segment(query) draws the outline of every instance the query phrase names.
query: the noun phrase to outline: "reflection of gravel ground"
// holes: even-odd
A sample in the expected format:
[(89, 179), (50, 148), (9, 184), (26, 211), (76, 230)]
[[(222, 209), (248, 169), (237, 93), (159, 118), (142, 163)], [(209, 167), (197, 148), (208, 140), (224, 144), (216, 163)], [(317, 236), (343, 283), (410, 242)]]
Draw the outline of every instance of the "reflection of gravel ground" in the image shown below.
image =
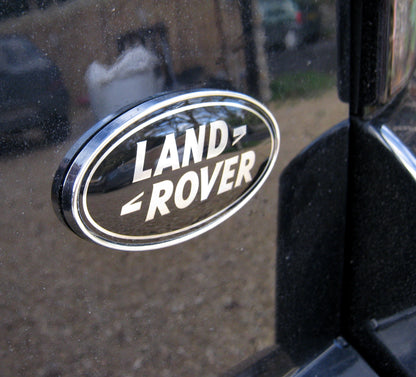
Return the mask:
[(330, 125), (346, 116), (346, 109), (336, 101), (335, 90), (322, 97), (308, 101), (291, 102), (275, 108), (282, 135), (281, 153), (278, 164), (268, 181), (253, 200), (235, 215), (215, 229), (189, 242), (159, 251), (140, 253), (115, 252), (91, 244), (75, 236), (57, 220), (50, 203), (50, 186), (54, 172), (70, 143), (50, 149), (39, 149), (17, 159), (0, 158), (2, 207), (0, 253), (0, 376), (164, 376), (193, 375), (214, 376), (274, 342), (274, 263), (276, 230), (277, 178), (281, 170), (300, 148)]

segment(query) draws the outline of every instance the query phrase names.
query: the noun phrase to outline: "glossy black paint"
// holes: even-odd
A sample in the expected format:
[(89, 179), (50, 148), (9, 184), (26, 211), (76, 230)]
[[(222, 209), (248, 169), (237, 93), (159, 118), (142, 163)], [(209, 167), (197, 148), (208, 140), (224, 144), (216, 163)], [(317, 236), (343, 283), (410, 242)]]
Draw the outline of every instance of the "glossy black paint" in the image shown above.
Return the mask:
[[(334, 129), (301, 154), (286, 171), (282, 183), (281, 220), (277, 275), (277, 345), (258, 359), (230, 374), (241, 376), (283, 376), (289, 373), (304, 376), (386, 376), (415, 376), (415, 255), (415, 183), (409, 171), (386, 144), (381, 128), (386, 124), (415, 155), (415, 103), (411, 88), (396, 99), (385, 100), (390, 1), (339, 0), (341, 96), (351, 104), (351, 121)], [(152, 294), (163, 289), (174, 299), (181, 293), (157, 281), (160, 275), (168, 282), (186, 279), (186, 269), (172, 278), (171, 264), (190, 261), (177, 254), (166, 262), (160, 257), (154, 265), (145, 257), (139, 261), (116, 255), (105, 255), (74, 240), (50, 222), (49, 182), (63, 153), (59, 148), (44, 155), (40, 164), (26, 144), (22, 149), (11, 149), (16, 163), (5, 161), (5, 177), (16, 179), (11, 191), (3, 192), (5, 209), (2, 213), (2, 295), (3, 349), (2, 372), (17, 375), (64, 375), (69, 369), (71, 375), (81, 371), (90, 375), (116, 374), (109, 365), (123, 367), (125, 345), (134, 339), (131, 348), (138, 357), (128, 361), (140, 366), (146, 341), (166, 339), (164, 332), (149, 335), (145, 326), (155, 318), (156, 329), (168, 327), (169, 316), (159, 317), (161, 310), (167, 311), (171, 302), (155, 302)], [(228, 88), (238, 86), (243, 91), (261, 98), (260, 67), (254, 53), (255, 38), (252, 1), (223, 2), (240, 20), (241, 38), (229, 37), (220, 26), (234, 27), (218, 17), (208, 28), (187, 27), (197, 7), (188, 13), (182, 9), (171, 18), (184, 17), (177, 34), (180, 48), (171, 50), (180, 58), (174, 74), (168, 53), (162, 56), (166, 89), (211, 86)], [(130, 35), (124, 26), (112, 31), (110, 18), (120, 10), (105, 3), (99, 10), (103, 21), (88, 31), (72, 29), (74, 18), (82, 17), (83, 12), (75, 13), (65, 25), (72, 32), (67, 38), (46, 33), (51, 26), (38, 24), (28, 33), (38, 42), (55, 54), (62, 64), (68, 62), (76, 49), (81, 51), (79, 60), (67, 64), (77, 69), (66, 73), (66, 84), (72, 85), (72, 100), (79, 108), (86, 105), (80, 95), (85, 68), (92, 58), (113, 59)], [(228, 64), (226, 53), (215, 55), (215, 69), (183, 64), (199, 52), (199, 47), (190, 51), (182, 48), (183, 41), (197, 38), (199, 30), (205, 36), (219, 29), (218, 51), (233, 53), (242, 48), (242, 62)], [(142, 28), (139, 21), (132, 26), (135, 36), (159, 31), (166, 51), (165, 27), (173, 20), (162, 16), (164, 23)], [(0, 18), (30, 11), (25, 1), (23, 6), (1, 7)], [(107, 118), (90, 130), (74, 149), (80, 148), (104, 125), (112, 119)], [(186, 310), (176, 306), (178, 320), (175, 324), (192, 333), (194, 329), (186, 328)], [(181, 354), (173, 354), (169, 341), (157, 346), (169, 354), (164, 361), (168, 364)], [(120, 316), (117, 307), (123, 292), (131, 293)], [(99, 37), (87, 47), (89, 32), (98, 30)], [(207, 249), (200, 264), (208, 264), (214, 253)], [(89, 126), (88, 120), (76, 118), (77, 127)], [(153, 349), (150, 353), (151, 362), (157, 363), (159, 354)], [(55, 188), (60, 189), (63, 171), (55, 179)], [(47, 8), (52, 2), (36, 2), (38, 8)], [(52, 133), (52, 142), (63, 141), (58, 133)], [(12, 229), (9, 222), (16, 217), (19, 227)], [(220, 2), (214, 0), (215, 13), (219, 14)], [(213, 60), (213, 56), (205, 54), (203, 64)], [(68, 296), (72, 298), (72, 306), (63, 299)], [(110, 284), (100, 278), (108, 275)], [(230, 41), (239, 41), (238, 45), (226, 44)], [(220, 246), (228, 240), (216, 240)], [(166, 3), (166, 14), (172, 10)], [(110, 342), (117, 347), (108, 349)], [(142, 269), (142, 261), (149, 262)], [(47, 190), (41, 183), (47, 181)], [(96, 55), (90, 54), (97, 47)]]
[[(385, 125), (393, 130), (403, 130), (405, 135), (413, 134), (415, 125), (414, 116), (410, 119), (405, 110), (410, 107), (414, 109), (415, 97), (406, 92), (378, 117), (366, 122), (353, 118), (352, 127), (349, 190), (349, 212), (347, 254), (345, 266), (345, 276), (343, 312), (343, 330), (347, 337), (382, 376), (415, 376), (416, 370), (403, 367), (404, 360), (399, 350), (403, 346), (415, 350), (413, 341), (408, 338), (409, 334), (404, 328), (400, 335), (396, 332), (396, 342), (382, 342), (378, 340), (378, 334), (371, 325), (372, 320), (378, 321), (414, 307), (416, 302), (416, 284), (415, 280), (416, 258), (414, 246), (416, 241), (415, 223), (416, 211), (414, 200), (416, 193), (415, 179), (403, 163), (385, 142), (380, 129)], [(414, 151), (414, 140), (407, 138), (407, 145)]]
[(378, 321), (373, 319), (371, 322), (372, 335), (376, 342), (380, 344), (380, 347), (386, 349), (390, 357), (397, 364), (403, 374), (412, 376), (416, 367), (416, 360), (415, 356), (416, 348), (416, 328), (415, 307), (398, 313), (390, 317)]
[[(286, 375), (273, 364), (278, 358), (288, 373), (295, 364), (301, 370), (292, 375), (335, 376), (416, 376), (415, 316), (416, 294), (416, 253), (416, 205), (415, 159), (416, 147), (416, 98), (413, 82), (400, 95), (388, 97), (389, 36), (392, 1), (350, 1), (338, 5), (339, 39), (339, 90), (342, 99), (350, 102), (350, 122), (344, 124), (344, 134), (332, 148), (326, 149), (331, 143), (331, 134), (318, 140), (296, 158), (282, 175), (279, 202), (279, 247), (278, 251), (276, 315), (277, 321), (275, 360), (270, 360), (272, 353), (257, 361), (258, 367), (249, 374), (239, 375), (277, 376)], [(345, 372), (353, 366), (352, 359), (340, 357), (347, 367), (344, 371), (333, 367), (330, 361), (320, 364), (320, 353), (331, 348), (330, 342), (340, 336), (344, 337), (366, 363), (361, 371)]]
[(279, 209), (278, 250), (277, 256), (276, 340), (291, 357), (298, 366), (314, 357), (336, 337), (340, 334), (340, 322), (341, 298), (339, 294), (342, 286), (342, 267), (344, 255), (346, 216), (349, 123), (344, 122), (329, 131), (294, 159), (283, 173), (280, 180)]
[(347, 49), (350, 53), (347, 59), (349, 67), (349, 75), (346, 79), (350, 86), (349, 93), (350, 110), (352, 114), (366, 115), (369, 106), (380, 106), (385, 100), (384, 96), (387, 86), (388, 77), (387, 70), (390, 52), (388, 48), (389, 44), (391, 13), (391, 7), (393, 3), (391, 0), (369, 1), (355, 1), (353, 0), (341, 6), (342, 14), (350, 16), (350, 33), (344, 33), (347, 40), (343, 43), (350, 45)]
[[(0, 5), (0, 35), (22, 34), (57, 66), (69, 95), (68, 115), (73, 135), (62, 138), (58, 131), (59, 119), (52, 119), (49, 143), (41, 136), (41, 143), (27, 143), (25, 138), (19, 147), (17, 133), (6, 140), (2, 128), (0, 137), (2, 206), (0, 248), (0, 326), (1, 350), (0, 375), (26, 376), (81, 375), (99, 376), (120, 375), (164, 375), (170, 368), (173, 375), (205, 375), (232, 365), (234, 360), (218, 363), (216, 344), (227, 347), (223, 337), (224, 315), (234, 323), (244, 308), (237, 302), (223, 305), (222, 298), (234, 283), (234, 271), (243, 279), (249, 271), (239, 270), (237, 262), (223, 277), (209, 277), (209, 269), (215, 274), (223, 267), (229, 268), (233, 254), (255, 257), (257, 245), (276, 237), (274, 231), (264, 238), (250, 225), (247, 216), (257, 224), (264, 214), (257, 208), (225, 224), (225, 229), (236, 227), (226, 233), (219, 226), (214, 233), (155, 255), (123, 255), (79, 239), (54, 217), (50, 197), (50, 186), (59, 163), (64, 159), (64, 165), (74, 163), (74, 154), (64, 157), (70, 148), (74, 153), (86, 145), (103, 126), (113, 120), (111, 116), (96, 123), (100, 117), (92, 108), (92, 98), (84, 75), (94, 61), (109, 66), (137, 39), (156, 55), (158, 61), (151, 73), (161, 79), (161, 90), (180, 90), (205, 87), (230, 88), (243, 93), (260, 93), (270, 83), (269, 78), (259, 85), (267, 72), (266, 62), (260, 63), (255, 50), (262, 47), (253, 35), (259, 29), (253, 20), (252, 1), (225, 0), (195, 1), (123, 1), (95, 2), (74, 0), (70, 1), (23, 1), (21, 8), (9, 2)], [(16, 85), (14, 89), (23, 98), (45, 101), (35, 95), (37, 71), (25, 77), (26, 85)], [(101, 183), (98, 178), (94, 190), (109, 192), (125, 179), (124, 171), (116, 169)], [(22, 103), (13, 108), (11, 102), (5, 103), (2, 90), (8, 83), (2, 73), (0, 85), (1, 113), (12, 110), (22, 117), (31, 105)], [(63, 199), (59, 192), (67, 169), (63, 168), (54, 179), (58, 205)], [(245, 245), (247, 234), (258, 239), (249, 253)], [(234, 341), (234, 348), (250, 348), (239, 336)], [(48, 102), (45, 111), (59, 110), (58, 102)], [(246, 293), (240, 289), (232, 299), (238, 301)], [(132, 104), (151, 94), (146, 92), (142, 98), (130, 98)], [(212, 309), (211, 296), (220, 311)], [(33, 124), (22, 119), (22, 124), (29, 127)], [(52, 73), (44, 82), (58, 77)], [(250, 323), (251, 327), (258, 333), (256, 323)], [(237, 362), (243, 353), (234, 354)], [(205, 368), (206, 373), (192, 372)], [(118, 91), (109, 102), (117, 99)]]
[[(351, 53), (351, 126), (349, 150), (348, 203), (342, 310), (341, 332), (364, 357), (380, 376), (416, 376), (415, 364), (416, 358), (414, 339), (415, 334), (411, 314), (416, 303), (415, 256), (415, 221), (416, 209), (414, 203), (416, 188), (413, 161), (415, 154), (415, 98), (413, 81), (398, 97), (389, 97), (390, 104), (384, 105), (388, 79), (385, 75), (388, 62), (386, 55), (388, 50), (386, 37), (392, 25), (386, 22), (392, 1), (369, 2), (353, 1), (351, 6), (353, 27)], [(399, 146), (404, 152), (395, 150), (392, 144), (386, 143), (386, 128), (391, 131)]]
[(350, 99), (350, 83), (351, 49), (351, 33), (346, 32), (347, 30), (351, 30), (351, 7), (349, 1), (338, 1), (336, 10), (337, 20), (337, 84), (338, 94), (341, 100), (348, 103)]

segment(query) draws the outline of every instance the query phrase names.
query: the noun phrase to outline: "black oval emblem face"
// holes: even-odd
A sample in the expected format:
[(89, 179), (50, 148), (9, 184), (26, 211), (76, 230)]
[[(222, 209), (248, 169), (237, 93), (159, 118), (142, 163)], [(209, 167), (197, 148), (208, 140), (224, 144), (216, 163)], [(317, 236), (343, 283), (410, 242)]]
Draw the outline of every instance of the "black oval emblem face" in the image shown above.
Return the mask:
[(225, 220), (250, 200), (268, 176), (276, 160), (279, 147), (279, 132), (277, 123), (271, 113), (257, 101), (247, 96), (229, 91), (203, 90), (192, 92), (170, 94), (148, 100), (116, 116), (103, 120), (79, 140), (63, 161), (56, 174), (52, 193), (56, 210), (74, 232), (99, 244), (116, 249), (134, 251), (154, 249), (175, 244), (196, 236)]

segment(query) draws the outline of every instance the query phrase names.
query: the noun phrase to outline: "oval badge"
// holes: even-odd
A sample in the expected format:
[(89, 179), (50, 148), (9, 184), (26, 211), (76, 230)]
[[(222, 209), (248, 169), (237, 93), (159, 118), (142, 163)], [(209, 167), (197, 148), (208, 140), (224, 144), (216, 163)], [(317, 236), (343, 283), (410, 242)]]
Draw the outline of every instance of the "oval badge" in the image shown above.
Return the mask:
[(106, 118), (91, 129), (77, 142), (61, 164), (55, 176), (52, 194), (56, 211), (74, 232), (101, 245), (115, 249), (131, 251), (149, 250), (172, 245), (192, 238), (217, 225), (232, 215), (253, 197), (270, 173), (277, 157), (279, 146), (279, 129), (274, 117), (262, 104), (250, 97), (239, 93), (217, 90), (201, 90), (164, 95), (151, 99), (114, 116)]

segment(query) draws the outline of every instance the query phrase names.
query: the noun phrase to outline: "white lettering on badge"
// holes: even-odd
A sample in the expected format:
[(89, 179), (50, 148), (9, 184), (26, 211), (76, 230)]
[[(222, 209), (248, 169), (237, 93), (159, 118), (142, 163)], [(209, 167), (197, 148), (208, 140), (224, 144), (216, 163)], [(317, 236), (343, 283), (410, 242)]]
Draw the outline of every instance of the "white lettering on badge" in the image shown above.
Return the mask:
[[(219, 158), (229, 145), (234, 146), (247, 134), (247, 125), (232, 128), (232, 140), (229, 144), (230, 131), (226, 122), (219, 120), (206, 125), (200, 125), (197, 130), (193, 128), (186, 130), (184, 138), (183, 153), (179, 153), (174, 132), (166, 135), (158, 158), (152, 167), (145, 168), (147, 140), (137, 142), (136, 159), (132, 183), (144, 181), (153, 177), (157, 177), (168, 171), (173, 171), (188, 167), (192, 164), (195, 168), (187, 171), (178, 178), (176, 185), (170, 180), (163, 180), (153, 183), (148, 206), (143, 206), (142, 200), (144, 191), (122, 206), (120, 215), (123, 216), (143, 209), (147, 210), (145, 222), (153, 220), (158, 216), (164, 216), (170, 213), (172, 209), (185, 209), (196, 201), (206, 201), (213, 193), (220, 195), (242, 185), (251, 182), (253, 178), (252, 171), (254, 167), (256, 158), (255, 152), (251, 150), (217, 161), (215, 165), (205, 166), (198, 168), (198, 164), (210, 159)], [(216, 193), (212, 190), (217, 186)]]

